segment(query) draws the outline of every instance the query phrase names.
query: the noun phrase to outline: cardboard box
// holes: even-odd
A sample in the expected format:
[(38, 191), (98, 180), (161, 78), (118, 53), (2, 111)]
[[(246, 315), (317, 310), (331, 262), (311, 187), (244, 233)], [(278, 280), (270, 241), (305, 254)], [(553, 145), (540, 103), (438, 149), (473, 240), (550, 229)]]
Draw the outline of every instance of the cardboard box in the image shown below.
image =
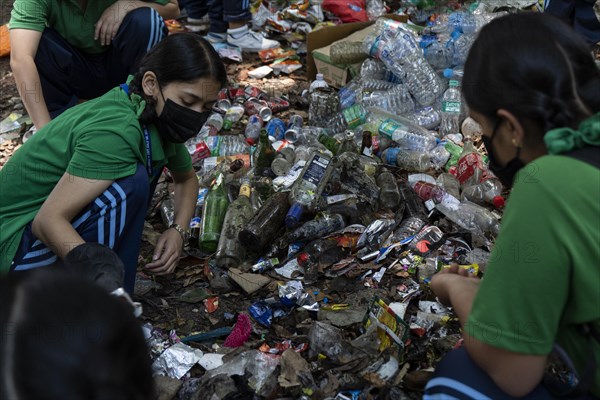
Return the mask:
[[(317, 49), (325, 47), (373, 24), (374, 20), (369, 22), (350, 23), (329, 27), (325, 27), (309, 33), (307, 40), (307, 78), (314, 81), (317, 71), (323, 73), (328, 83), (334, 85), (339, 84), (338, 88), (342, 86), (350, 79), (351, 71), (345, 66), (338, 66), (333, 64), (329, 64), (323, 61), (314, 59), (312, 52)], [(394, 15), (385, 15), (382, 17), (393, 19), (400, 22), (407, 22), (408, 18), (404, 15)]]

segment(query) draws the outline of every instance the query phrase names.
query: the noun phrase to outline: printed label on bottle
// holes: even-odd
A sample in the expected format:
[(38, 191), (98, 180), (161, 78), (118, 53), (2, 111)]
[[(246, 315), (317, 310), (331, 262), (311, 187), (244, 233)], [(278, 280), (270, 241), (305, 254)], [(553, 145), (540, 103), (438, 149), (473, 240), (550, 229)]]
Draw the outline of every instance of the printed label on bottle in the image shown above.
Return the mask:
[(317, 186), (323, 177), (330, 160), (326, 158), (321, 156), (315, 155), (310, 164), (307, 168), (302, 178), (307, 181)]
[(379, 128), (379, 132), (386, 137), (391, 139), (393, 135), (394, 131), (402, 126), (392, 119), (386, 119), (380, 124)]
[(354, 129), (360, 125), (365, 122), (364, 115), (359, 105), (355, 105), (342, 111), (343, 116), (347, 124), (350, 129)]
[(442, 112), (449, 113), (460, 113), (461, 109), (461, 102), (459, 101), (443, 101), (442, 104)]
[(245, 196), (249, 198), (251, 195), (251, 186), (247, 184), (242, 184), (240, 188), (239, 195), (241, 196)]
[(476, 153), (469, 153), (459, 159), (457, 167), (457, 178), (462, 185), (465, 182), (474, 175), (477, 169), (483, 170), (483, 164), (482, 159), (480, 154)]

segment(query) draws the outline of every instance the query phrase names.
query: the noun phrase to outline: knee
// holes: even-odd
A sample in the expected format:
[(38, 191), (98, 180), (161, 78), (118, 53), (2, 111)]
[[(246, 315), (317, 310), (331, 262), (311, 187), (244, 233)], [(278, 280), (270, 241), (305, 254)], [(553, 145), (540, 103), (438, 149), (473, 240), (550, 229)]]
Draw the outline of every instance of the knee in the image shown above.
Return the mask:
[(122, 24), (121, 29), (129, 31), (137, 37), (144, 38), (149, 38), (157, 43), (167, 35), (168, 31), (163, 19), (157, 11), (149, 7), (142, 7), (129, 12), (126, 16)]

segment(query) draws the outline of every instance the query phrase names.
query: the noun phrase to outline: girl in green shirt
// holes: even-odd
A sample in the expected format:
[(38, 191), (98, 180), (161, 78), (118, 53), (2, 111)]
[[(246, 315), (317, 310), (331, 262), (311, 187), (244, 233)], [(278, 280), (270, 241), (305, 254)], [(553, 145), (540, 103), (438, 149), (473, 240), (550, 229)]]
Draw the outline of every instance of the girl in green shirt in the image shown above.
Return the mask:
[(538, 399), (554, 398), (558, 392), (542, 384), (547, 358), (557, 344), (571, 361), (579, 381), (575, 388), (559, 388), (567, 397), (585, 399), (600, 395), (600, 369), (593, 367), (600, 364), (600, 339), (581, 330), (600, 331), (600, 89), (600, 74), (585, 42), (571, 28), (547, 14), (525, 13), (498, 18), (483, 28), (471, 49), (464, 69), (463, 92), (472, 117), (483, 127), (483, 138), (490, 160), (489, 167), (506, 185), (513, 186), (496, 243), (483, 279), (459, 275), (457, 268), (434, 275), (430, 285), (442, 303), (453, 306), (463, 326), (464, 347), (447, 355), (428, 384), (424, 399), (448, 398), (503, 399), (517, 398)]
[(198, 184), (189, 155), (183, 143), (198, 132), (206, 120), (222, 86), (226, 83), (226, 71), (216, 52), (208, 42), (193, 34), (178, 34), (169, 37), (157, 45), (141, 60), (139, 70), (128, 82), (100, 97), (69, 110), (40, 130), (18, 150), (0, 172), (0, 272), (17, 271), (46, 266), (64, 258), (72, 249), (87, 241), (107, 245), (119, 255), (125, 266), (125, 288), (132, 292), (145, 215), (155, 180), (165, 166), (171, 171), (175, 182), (175, 223), (159, 238), (152, 261), (145, 267), (151, 272), (158, 274), (170, 273), (175, 269), (196, 203)]

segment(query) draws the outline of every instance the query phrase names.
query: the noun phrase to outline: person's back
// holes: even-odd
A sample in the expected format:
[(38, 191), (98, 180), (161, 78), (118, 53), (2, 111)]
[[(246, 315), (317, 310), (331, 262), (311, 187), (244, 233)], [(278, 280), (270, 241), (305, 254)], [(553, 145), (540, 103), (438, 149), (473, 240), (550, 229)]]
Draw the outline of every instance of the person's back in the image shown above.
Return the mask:
[(141, 328), (128, 305), (121, 300), (107, 294), (99, 287), (81, 278), (56, 271), (42, 269), (21, 280), (14, 277), (0, 279), (0, 322), (4, 328), (0, 340), (0, 399), (62, 399), (84, 400), (103, 399), (108, 400), (133, 399), (146, 400), (152, 398), (154, 392), (150, 359)]

